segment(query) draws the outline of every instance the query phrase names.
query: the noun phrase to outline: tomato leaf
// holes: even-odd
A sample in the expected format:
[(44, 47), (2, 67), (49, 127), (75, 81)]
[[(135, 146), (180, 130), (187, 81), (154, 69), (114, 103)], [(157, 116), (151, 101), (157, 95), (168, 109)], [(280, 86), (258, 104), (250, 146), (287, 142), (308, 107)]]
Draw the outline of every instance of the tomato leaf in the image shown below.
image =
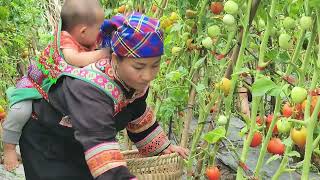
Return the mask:
[(208, 143), (212, 144), (215, 143), (221, 139), (221, 138), (225, 137), (226, 131), (224, 127), (219, 127), (211, 131), (204, 135), (204, 141), (205, 139)]
[(271, 89), (268, 94), (271, 96), (275, 96), (275, 97), (279, 95), (281, 93), (282, 89), (281, 87), (276, 87), (272, 89)]
[(292, 151), (288, 153), (287, 156), (292, 157), (296, 157), (300, 158), (302, 156), (298, 153), (300, 152), (294, 151)]
[(244, 126), (239, 133), (239, 136), (242, 137), (246, 134), (249, 130), (247, 126)]
[(319, 9), (320, 7), (320, 5), (319, 0), (309, 0), (309, 4), (311, 8), (312, 7), (316, 9)]
[(182, 76), (180, 72), (176, 71), (171, 71), (173, 72), (168, 73), (166, 76), (167, 79), (171, 81), (176, 81), (182, 78), (180, 77)]
[(271, 162), (281, 158), (281, 156), (277, 154), (275, 155), (274, 155), (267, 160), (266, 163), (267, 164), (269, 164)]
[(201, 58), (197, 61), (195, 62), (193, 68), (195, 69), (197, 69), (201, 66), (199, 65), (204, 65), (204, 61), (206, 58), (207, 57), (203, 57)]
[(261, 77), (263, 78), (258, 79), (253, 83), (252, 88), (252, 95), (255, 96), (262, 96), (264, 95), (269, 91), (277, 87), (275, 83), (270, 79), (266, 77)]
[(292, 140), (289, 136), (288, 138), (284, 139), (282, 143), (283, 143), (286, 147), (291, 146), (292, 142)]
[(196, 92), (200, 93), (202, 91), (206, 89), (205, 85), (201, 83), (197, 85), (196, 88)]
[(171, 33), (177, 31), (175, 32), (179, 32), (181, 30), (182, 26), (180, 23), (175, 23), (172, 27), (171, 29)]

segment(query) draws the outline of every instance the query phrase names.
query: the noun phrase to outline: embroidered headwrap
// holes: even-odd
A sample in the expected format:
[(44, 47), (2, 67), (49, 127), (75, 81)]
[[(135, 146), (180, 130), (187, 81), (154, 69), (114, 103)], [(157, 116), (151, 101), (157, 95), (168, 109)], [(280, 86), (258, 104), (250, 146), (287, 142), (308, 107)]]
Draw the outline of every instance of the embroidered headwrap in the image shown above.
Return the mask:
[[(111, 47), (116, 54), (121, 57), (140, 58), (144, 58), (160, 56), (163, 54), (163, 33), (160, 29), (160, 21), (156, 19), (148, 17), (139, 13), (135, 12), (126, 16), (121, 14), (114, 16), (109, 20), (105, 20), (101, 28), (101, 32), (104, 33), (102, 45)], [(111, 30), (109, 29), (117, 29), (112, 33), (105, 33)]]

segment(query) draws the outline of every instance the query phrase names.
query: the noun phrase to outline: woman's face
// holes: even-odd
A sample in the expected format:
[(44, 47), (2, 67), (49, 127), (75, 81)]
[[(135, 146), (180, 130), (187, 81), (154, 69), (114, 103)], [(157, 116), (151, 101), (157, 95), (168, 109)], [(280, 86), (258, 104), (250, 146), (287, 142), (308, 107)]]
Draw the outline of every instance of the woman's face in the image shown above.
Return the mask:
[(159, 71), (161, 56), (149, 58), (128, 58), (124, 57), (122, 60), (118, 60), (115, 54), (113, 54), (112, 59), (116, 66), (117, 73), (119, 77), (127, 85), (132, 88), (139, 91), (139, 90), (143, 90), (147, 87), (148, 87), (150, 82), (154, 79)]

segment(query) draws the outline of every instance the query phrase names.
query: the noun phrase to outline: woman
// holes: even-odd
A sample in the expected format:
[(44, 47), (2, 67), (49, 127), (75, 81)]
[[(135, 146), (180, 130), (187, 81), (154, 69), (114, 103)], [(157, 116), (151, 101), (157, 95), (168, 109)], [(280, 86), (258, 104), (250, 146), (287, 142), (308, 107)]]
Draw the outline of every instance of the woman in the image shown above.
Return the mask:
[(159, 21), (137, 13), (126, 16), (119, 15), (112, 18), (107, 25), (115, 26), (117, 30), (113, 34), (111, 40), (111, 47), (113, 51), (111, 60), (103, 60), (81, 69), (70, 66), (63, 61), (62, 56), (56, 47), (59, 42), (59, 32), (57, 33), (56, 40), (49, 51), (48, 49), (42, 56), (54, 58), (55, 67), (51, 67), (47, 62), (39, 60), (40, 65), (50, 72), (49, 77), (53, 78), (57, 77), (57, 82), (49, 88), (48, 92), (36, 86), (44, 98), (33, 102), (33, 116), (24, 127), (20, 141), (20, 147), (27, 180), (122, 180), (135, 178), (128, 170), (115, 138), (118, 131), (126, 128), (129, 136), (141, 153), (147, 156), (176, 152), (186, 158), (186, 150), (180, 147), (171, 144), (164, 132), (156, 121), (152, 110), (146, 104), (149, 83), (154, 79), (159, 70), (160, 58), (163, 53), (163, 40), (162, 33), (159, 29)]

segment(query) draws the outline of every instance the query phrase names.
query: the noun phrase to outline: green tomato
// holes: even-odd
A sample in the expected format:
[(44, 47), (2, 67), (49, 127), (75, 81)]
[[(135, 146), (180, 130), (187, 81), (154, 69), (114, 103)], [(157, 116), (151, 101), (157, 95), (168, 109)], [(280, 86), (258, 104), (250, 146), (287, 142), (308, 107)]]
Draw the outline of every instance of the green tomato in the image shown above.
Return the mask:
[(217, 121), (217, 124), (220, 125), (225, 125), (227, 122), (227, 117), (223, 115), (220, 115)]
[(186, 41), (189, 39), (190, 35), (190, 33), (186, 32), (182, 34), (182, 38), (185, 42)]
[(210, 26), (208, 29), (208, 33), (209, 37), (213, 38), (214, 37), (219, 36), (221, 34), (220, 27), (216, 25), (212, 25), (214, 26)]
[(174, 46), (171, 51), (173, 55), (178, 55), (182, 49), (182, 48)]
[(302, 28), (303, 29), (307, 29), (311, 28), (312, 24), (312, 18), (309, 16), (303, 16), (300, 20), (300, 24)]
[(279, 38), (279, 46), (283, 49), (289, 49), (291, 46), (291, 41), (290, 43), (291, 37), (291, 36), (287, 34), (284, 33), (280, 35)]
[(264, 29), (266, 26), (265, 21), (263, 19), (259, 19), (258, 24), (260, 28)]
[(278, 131), (281, 133), (287, 133), (291, 130), (292, 124), (292, 122), (289, 122), (287, 118), (282, 118), (278, 120), (276, 126), (277, 124)]
[(294, 19), (290, 17), (286, 17), (283, 21), (283, 24), (284, 28), (289, 29), (291, 29), (295, 27), (295, 20)]
[(301, 103), (306, 99), (308, 94), (307, 90), (301, 87), (294, 87), (291, 92), (291, 98), (294, 103)]
[(212, 48), (213, 44), (213, 42), (211, 38), (210, 37), (206, 37), (206, 38), (202, 40), (202, 44), (205, 48), (210, 49)]
[(238, 9), (238, 4), (231, 0), (230, 0), (226, 2), (224, 6), (225, 13), (226, 12), (229, 14), (235, 14), (237, 13), (239, 8)]
[(232, 15), (228, 14), (226, 14), (223, 18), (223, 22), (227, 25), (231, 25), (235, 24), (235, 19)]

